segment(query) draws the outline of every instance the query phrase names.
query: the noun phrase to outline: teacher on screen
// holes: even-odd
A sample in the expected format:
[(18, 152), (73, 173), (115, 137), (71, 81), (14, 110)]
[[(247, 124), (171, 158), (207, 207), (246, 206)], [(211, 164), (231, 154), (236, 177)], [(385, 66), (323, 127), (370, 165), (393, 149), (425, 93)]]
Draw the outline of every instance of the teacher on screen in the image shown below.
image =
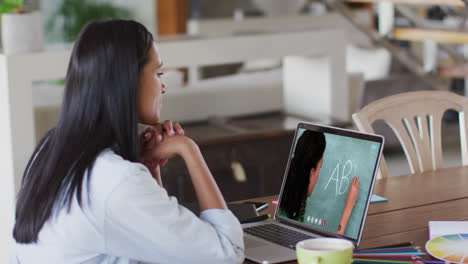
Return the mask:
[[(323, 161), (323, 156), (325, 151), (326, 143), (325, 135), (321, 132), (311, 131), (305, 131), (300, 137), (297, 142), (285, 185), (285, 189), (282, 196), (280, 207), (281, 212), (291, 219), (304, 222), (304, 218), (306, 199), (311, 196), (317, 182)], [(355, 176), (350, 184), (349, 190), (341, 219), (337, 229), (337, 234), (344, 235), (348, 221), (357, 199), (359, 192), (359, 178)]]

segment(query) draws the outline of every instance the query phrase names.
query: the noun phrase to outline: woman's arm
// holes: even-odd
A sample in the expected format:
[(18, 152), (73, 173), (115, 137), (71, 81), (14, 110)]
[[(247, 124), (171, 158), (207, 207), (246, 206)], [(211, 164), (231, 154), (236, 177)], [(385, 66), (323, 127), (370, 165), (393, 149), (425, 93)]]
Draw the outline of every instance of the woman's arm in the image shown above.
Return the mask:
[[(158, 140), (152, 149), (147, 149), (142, 154), (142, 160), (165, 160), (177, 155), (184, 159), (197, 194), (201, 210), (199, 218), (187, 209), (179, 205), (176, 198), (168, 196), (164, 188), (159, 187), (149, 175), (148, 171), (141, 166), (139, 170), (129, 172), (127, 180), (114, 189), (107, 200), (105, 225), (106, 229), (106, 249), (109, 254), (123, 256), (148, 262), (193, 263), (241, 263), (244, 258), (244, 248), (242, 227), (234, 215), (227, 208), (223, 198), (206, 164), (196, 143), (188, 137), (179, 134), (170, 136), (165, 131), (162, 140)], [(151, 175), (158, 180), (159, 176), (155, 172), (159, 172), (159, 167)]]
[(168, 196), (167, 191), (159, 186), (144, 167), (139, 165), (134, 165), (126, 172), (127, 176), (119, 185), (115, 187), (106, 199), (105, 219), (104, 223), (105, 253), (109, 255), (125, 257), (147, 263), (169, 263), (180, 264), (191, 263), (195, 264), (212, 263), (227, 264), (242, 263), (244, 256), (243, 232), (240, 223), (229, 210), (214, 209), (202, 211), (199, 218), (185, 207), (179, 205), (176, 198)]
[(159, 165), (163, 166), (167, 161), (167, 159), (177, 154), (182, 157), (188, 169), (199, 203), (201, 210), (216, 208), (221, 209), (228, 209), (220, 191), (209, 170), (197, 144), (189, 138), (184, 136), (184, 131), (178, 123), (167, 120), (151, 128), (147, 128), (142, 134), (140, 139), (141, 143), (142, 157), (142, 163), (149, 169), (156, 180), (162, 187), (162, 182)]
[(168, 160), (166, 159), (159, 159), (153, 158), (149, 159), (145, 158), (145, 154), (148, 150), (151, 151), (153, 150), (157, 143), (163, 141), (164, 136), (184, 135), (184, 131), (179, 123), (167, 120), (152, 126), (148, 126), (140, 135), (140, 155), (142, 156), (141, 163), (145, 165), (159, 184), (161, 186), (163, 186), (160, 170), (160, 168), (166, 164)]
[(197, 144), (192, 140), (187, 137), (183, 137), (184, 147), (181, 155), (184, 160), (189, 172), (197, 197), (201, 210), (212, 209), (216, 208), (219, 209), (227, 209), (227, 206), (223, 197), (203, 157)]
[(145, 153), (143, 158), (147, 160), (151, 160), (155, 159), (159, 160), (168, 159), (176, 155), (181, 156), (187, 167), (194, 187), (201, 210), (212, 209), (227, 209), (226, 204), (210, 171), (207, 166), (198, 146), (192, 139), (182, 135), (177, 135), (169, 136), (165, 133), (162, 141), (156, 143), (154, 148), (152, 150)]
[(359, 192), (359, 178), (355, 176), (352, 181), (350, 185), (348, 194), (343, 213), (337, 231), (338, 234), (343, 235), (346, 229), (346, 227), (358, 196)]

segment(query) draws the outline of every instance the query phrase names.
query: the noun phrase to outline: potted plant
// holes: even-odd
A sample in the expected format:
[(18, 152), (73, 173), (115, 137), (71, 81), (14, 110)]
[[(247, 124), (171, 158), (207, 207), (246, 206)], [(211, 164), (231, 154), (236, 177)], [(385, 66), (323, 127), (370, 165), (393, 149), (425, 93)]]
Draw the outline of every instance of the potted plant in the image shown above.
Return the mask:
[(47, 20), (46, 29), (46, 33), (49, 41), (58, 41), (73, 42), (84, 25), (93, 20), (104, 18), (122, 18), (127, 19), (132, 17), (132, 12), (126, 8), (114, 5), (109, 2), (97, 2), (85, 0), (62, 0), (55, 11)]
[(37, 51), (41, 50), (43, 47), (43, 30), (41, 13), (38, 11), (28, 12), (24, 12), (23, 5), (23, 0), (3, 0), (0, 4), (1, 24), (3, 49), (5, 54), (13, 54)]

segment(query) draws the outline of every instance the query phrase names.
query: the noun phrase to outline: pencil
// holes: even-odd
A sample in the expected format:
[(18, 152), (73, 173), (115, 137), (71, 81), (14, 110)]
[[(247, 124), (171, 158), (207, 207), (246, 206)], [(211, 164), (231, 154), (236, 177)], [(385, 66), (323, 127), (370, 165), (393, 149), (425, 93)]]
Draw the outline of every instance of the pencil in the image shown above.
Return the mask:
[(364, 256), (409, 256), (420, 255), (424, 255), (427, 253), (417, 252), (388, 252), (386, 253), (353, 253), (353, 255)]
[(393, 264), (395, 263), (387, 262), (365, 262), (363, 261), (353, 260), (353, 262), (351, 263), (356, 264)]
[(410, 260), (415, 261), (421, 259), (419, 256), (409, 257), (398, 257), (388, 256), (376, 257), (358, 256), (354, 256), (358, 259), (371, 259), (388, 260)]
[(413, 242), (411, 240), (410, 242), (398, 243), (399, 244), (386, 245), (382, 247), (373, 248), (365, 249), (366, 250), (377, 250), (388, 249), (404, 247), (409, 247), (413, 246)]
[(410, 255), (412, 254), (417, 255), (423, 252), (419, 251), (387, 251), (385, 252), (354, 252), (355, 255)]
[(394, 250), (388, 249), (384, 250), (377, 251), (355, 251), (357, 250), (353, 251), (358, 254), (382, 254), (391, 253), (408, 252), (421, 252), (421, 250), (417, 249), (401, 249), (403, 250), (398, 249)]
[(450, 264), (450, 262), (440, 261), (433, 260), (435, 261), (425, 262), (427, 261), (421, 262), (420, 260), (414, 261), (399, 261), (401, 262), (395, 261), (378, 261), (374, 260), (364, 261), (356, 259), (357, 260), (353, 260), (353, 264)]
[(408, 250), (406, 251), (387, 251), (369, 252), (354, 252), (354, 254), (359, 255), (387, 255), (396, 254), (403, 255), (414, 254), (418, 254), (422, 252), (417, 250), (412, 251), (408, 251)]
[(379, 249), (365, 250), (355, 250), (355, 252), (363, 253), (366, 252), (373, 252), (378, 253), (378, 252), (382, 253), (390, 251), (417, 251), (421, 248), (419, 247), (398, 247), (396, 248)]
[(362, 259), (353, 259), (353, 264), (414, 264), (418, 263), (423, 264), (448, 264), (449, 262), (437, 260), (408, 260), (406, 261), (402, 260), (398, 261), (392, 260), (386, 260), (368, 259), (370, 260)]
[(362, 263), (369, 264), (373, 263), (386, 264), (411, 264), (414, 262), (412, 261), (401, 261), (383, 260), (377, 260), (371, 259), (367, 260), (363, 259), (353, 259), (353, 263)]
[(376, 261), (381, 262), (381, 261), (385, 262), (389, 262), (389, 261), (393, 263), (393, 261), (401, 262), (406, 263), (418, 263), (437, 264), (442, 264), (447, 263), (447, 262), (439, 260), (431, 260), (413, 259), (409, 259), (405, 258), (397, 259), (392, 258), (388, 259), (369, 259), (355, 258), (354, 260), (358, 261), (367, 262), (374, 262)]

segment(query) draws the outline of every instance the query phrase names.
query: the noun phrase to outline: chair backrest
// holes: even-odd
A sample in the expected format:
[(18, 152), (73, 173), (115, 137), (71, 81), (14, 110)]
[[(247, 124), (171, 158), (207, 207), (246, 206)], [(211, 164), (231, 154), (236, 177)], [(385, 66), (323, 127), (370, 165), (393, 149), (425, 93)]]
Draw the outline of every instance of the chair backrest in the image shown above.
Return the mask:
[[(357, 128), (361, 131), (373, 133), (372, 123), (378, 120), (382, 120), (390, 126), (396, 135), (401, 144), (409, 164), (411, 173), (419, 173), (430, 170), (435, 170), (442, 167), (441, 124), (443, 115), (447, 110), (451, 109), (459, 112), (459, 117), (461, 144), (462, 165), (468, 165), (467, 130), (468, 126), (467, 113), (465, 113), (468, 109), (468, 98), (444, 91), (418, 91), (399, 94), (374, 101), (352, 116)], [(380, 166), (378, 178), (386, 178), (388, 175), (388, 169), (384, 158), (382, 158)]]

